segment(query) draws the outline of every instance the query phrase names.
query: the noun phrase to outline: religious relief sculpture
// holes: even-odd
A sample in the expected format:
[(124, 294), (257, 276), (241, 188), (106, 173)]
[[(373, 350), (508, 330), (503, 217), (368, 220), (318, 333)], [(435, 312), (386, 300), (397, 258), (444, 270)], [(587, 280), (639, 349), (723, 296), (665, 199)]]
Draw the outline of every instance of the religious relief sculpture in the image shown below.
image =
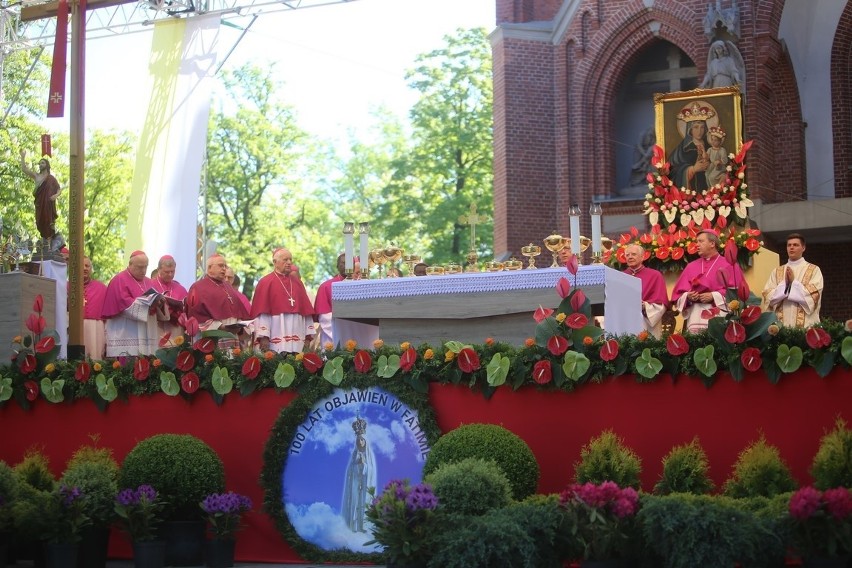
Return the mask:
[(641, 133), (639, 142), (635, 147), (629, 183), (630, 187), (637, 187), (641, 186), (644, 190), (647, 186), (646, 175), (654, 170), (651, 159), (656, 141), (656, 136), (654, 126), (650, 126)]
[(729, 41), (717, 40), (711, 44), (708, 56), (707, 72), (700, 86), (702, 88), (712, 88), (738, 86), (741, 92), (745, 93), (745, 66), (742, 56), (736, 46)]
[(41, 240), (37, 245), (36, 255), (43, 259), (49, 256), (55, 256), (65, 244), (63, 237), (55, 231), (55, 224), (57, 217), (56, 201), (61, 190), (60, 184), (50, 172), (50, 163), (45, 157), (38, 161), (38, 171), (31, 170), (26, 161), (27, 154), (25, 149), (20, 149), (20, 164), (24, 173), (35, 181), (35, 188), (33, 192), (37, 228), (41, 236)]
[(717, 0), (715, 5), (708, 5), (708, 12), (704, 19), (704, 32), (708, 40), (712, 41), (714, 37), (718, 37), (720, 31), (726, 32), (732, 36), (736, 40), (740, 39), (740, 23), (739, 12), (736, 0), (732, 0), (732, 5), (728, 8), (721, 8), (721, 0)]
[(376, 461), (372, 450), (366, 438), (367, 421), (358, 416), (352, 424), (352, 428), (355, 433), (355, 442), (345, 473), (341, 514), (348, 528), (354, 532), (368, 532), (365, 526), (366, 514), (366, 508), (371, 499), (368, 489), (376, 487)]

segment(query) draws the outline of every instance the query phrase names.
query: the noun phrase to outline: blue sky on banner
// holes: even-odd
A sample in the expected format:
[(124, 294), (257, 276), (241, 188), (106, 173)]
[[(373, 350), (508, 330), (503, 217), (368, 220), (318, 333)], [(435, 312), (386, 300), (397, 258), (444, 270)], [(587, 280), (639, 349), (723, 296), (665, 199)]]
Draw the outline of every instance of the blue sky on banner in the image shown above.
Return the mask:
[[(362, 141), (368, 142), (372, 111), (381, 105), (403, 118), (417, 98), (417, 93), (408, 88), (405, 81), (405, 71), (413, 66), (416, 55), (442, 47), (444, 35), (453, 33), (457, 28), (484, 27), (490, 32), (494, 29), (495, 0), (360, 0), (352, 2), (261, 15), (228, 59), (227, 68), (251, 61), (262, 66), (274, 61), (277, 74), (284, 83), (283, 100), (294, 106), (301, 126), (312, 135), (339, 143), (347, 140), (349, 131)], [(129, 130), (138, 135), (148, 107), (147, 64), (152, 34), (147, 31), (90, 40), (87, 49), (86, 129)], [(226, 53), (238, 38), (240, 31), (223, 25), (220, 57)], [(47, 119), (48, 129), (67, 130), (67, 114), (65, 119)], [(249, 19), (233, 20), (246, 25)]]

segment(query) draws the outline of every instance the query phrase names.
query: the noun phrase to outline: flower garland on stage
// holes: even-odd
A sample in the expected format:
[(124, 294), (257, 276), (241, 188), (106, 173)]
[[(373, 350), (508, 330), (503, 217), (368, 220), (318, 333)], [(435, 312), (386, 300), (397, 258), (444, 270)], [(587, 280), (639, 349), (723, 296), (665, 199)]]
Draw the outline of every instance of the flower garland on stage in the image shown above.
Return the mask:
[(644, 247), (646, 265), (662, 271), (680, 271), (690, 261), (698, 257), (696, 239), (699, 232), (706, 229), (715, 230), (721, 237), (723, 245), (730, 241), (737, 246), (737, 259), (742, 268), (747, 268), (752, 255), (756, 253), (762, 244), (759, 230), (750, 226), (748, 209), (753, 206), (745, 179), (746, 164), (745, 158), (754, 141), (744, 143), (737, 154), (729, 154), (725, 181), (702, 191), (676, 187), (669, 177), (670, 167), (660, 146), (655, 146), (651, 163), (656, 171), (647, 174), (649, 191), (645, 197), (643, 214), (647, 216), (650, 227), (649, 232), (641, 233), (635, 226), (625, 233), (604, 256), (604, 262), (615, 268), (623, 268), (626, 264), (624, 253), (626, 245), (637, 243)]

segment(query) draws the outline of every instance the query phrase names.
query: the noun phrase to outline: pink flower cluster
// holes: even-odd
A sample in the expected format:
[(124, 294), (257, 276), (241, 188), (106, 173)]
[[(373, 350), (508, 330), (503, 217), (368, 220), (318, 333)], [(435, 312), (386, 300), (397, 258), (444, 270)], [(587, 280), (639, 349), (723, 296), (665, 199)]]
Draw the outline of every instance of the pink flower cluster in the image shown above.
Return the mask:
[(560, 494), (560, 504), (565, 504), (578, 501), (590, 507), (602, 509), (612, 514), (619, 519), (634, 515), (638, 508), (639, 495), (632, 487), (622, 488), (612, 481), (605, 481), (599, 485), (589, 482), (582, 484), (573, 484)]
[(821, 492), (810, 485), (796, 491), (791, 497), (789, 504), (790, 515), (797, 520), (803, 521), (812, 517), (823, 508), (832, 518), (839, 521), (843, 520), (852, 515), (852, 494), (847, 488), (839, 487)]

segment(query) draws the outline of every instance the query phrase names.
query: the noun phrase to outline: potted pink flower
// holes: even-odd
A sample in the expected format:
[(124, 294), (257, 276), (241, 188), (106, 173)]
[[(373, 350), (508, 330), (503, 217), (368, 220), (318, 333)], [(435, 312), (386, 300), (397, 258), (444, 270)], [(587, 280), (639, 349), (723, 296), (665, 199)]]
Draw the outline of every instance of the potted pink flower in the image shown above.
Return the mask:
[(822, 492), (811, 486), (800, 488), (791, 497), (789, 503), (789, 512), (793, 526), (793, 547), (805, 560), (806, 566), (845, 567), (852, 552), (852, 494), (849, 489), (841, 487), (830, 489)]

